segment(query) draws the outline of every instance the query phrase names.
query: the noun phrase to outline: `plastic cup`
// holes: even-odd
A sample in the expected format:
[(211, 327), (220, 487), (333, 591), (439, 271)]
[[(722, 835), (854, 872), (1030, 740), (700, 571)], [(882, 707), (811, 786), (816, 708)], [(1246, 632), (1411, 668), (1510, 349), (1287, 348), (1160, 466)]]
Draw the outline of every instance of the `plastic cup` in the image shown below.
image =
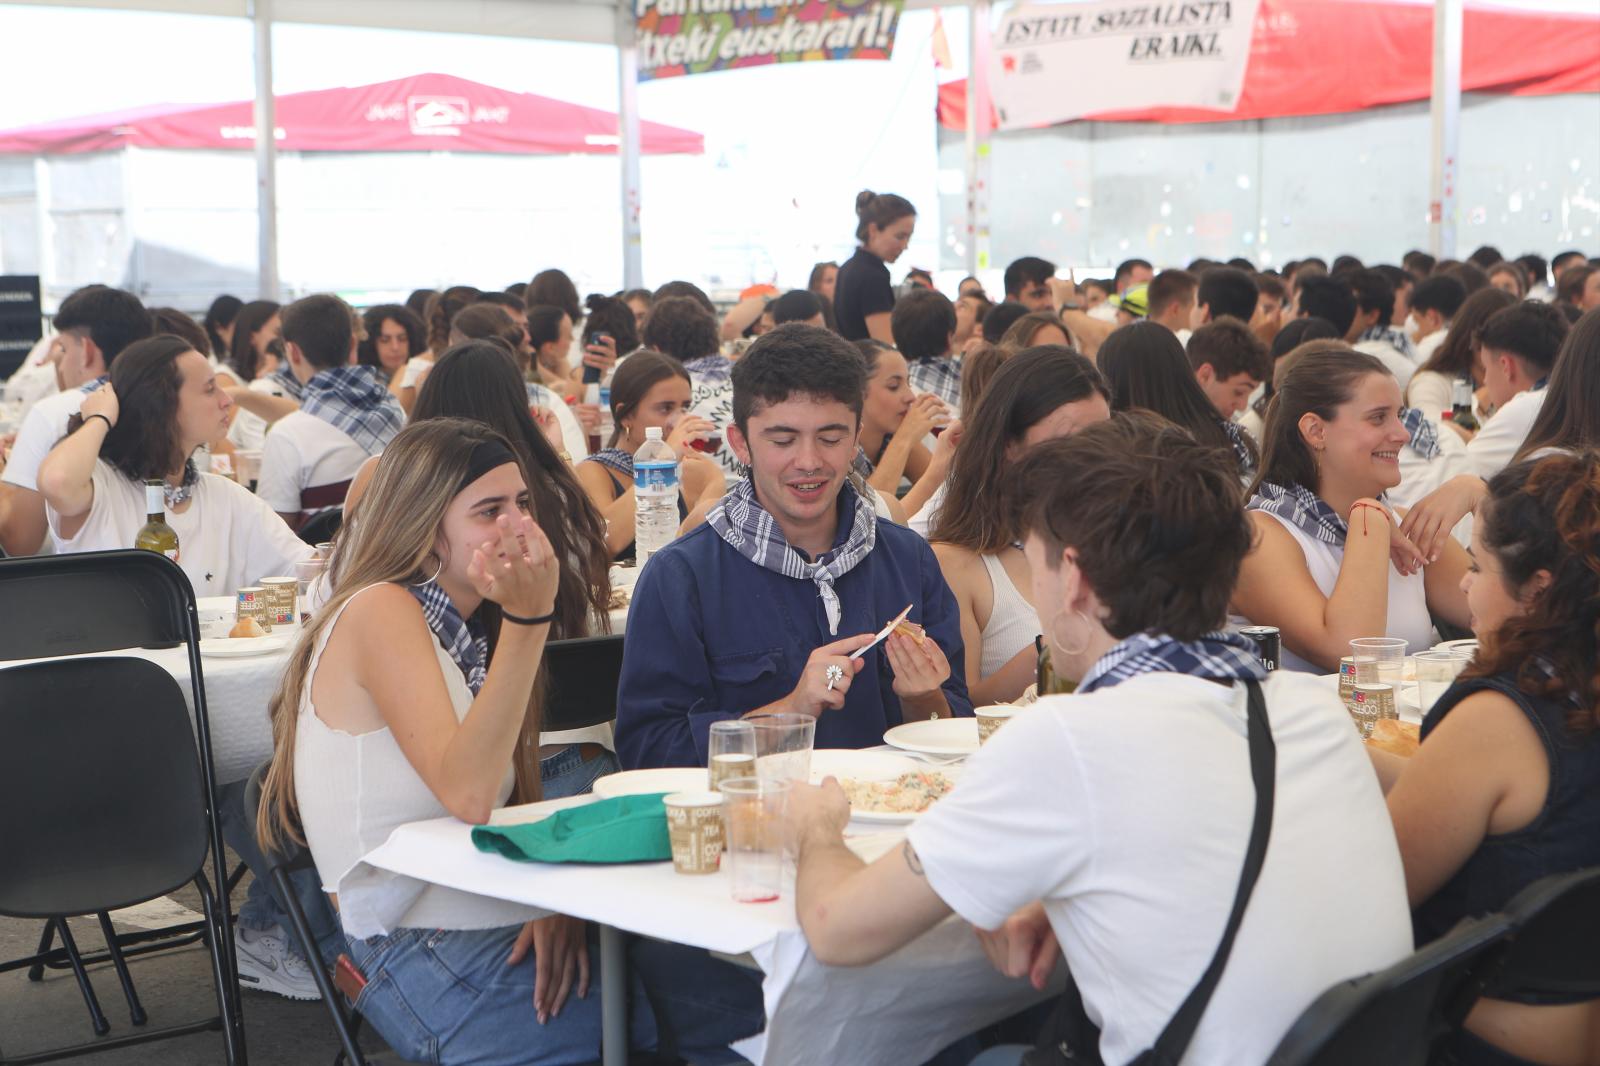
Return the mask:
[(723, 781), (735, 778), (756, 776), (756, 741), (754, 728), (745, 720), (714, 722), (710, 727), (708, 769), (710, 789), (717, 790)]
[(1426, 715), (1470, 661), (1471, 656), (1459, 651), (1433, 650), (1418, 653), (1414, 658), (1419, 692), (1419, 701), (1422, 714)]
[(724, 847), (724, 831), (721, 793), (712, 791), (670, 794), (663, 799), (668, 824), (674, 870), (679, 874), (703, 875), (717, 872)]
[(724, 854), (727, 863), (732, 898), (738, 902), (757, 903), (777, 901), (782, 893), (784, 862), (784, 815), (791, 784), (788, 780), (764, 778), (740, 778), (723, 781), (721, 789), (724, 835)]
[(752, 727), (755, 740), (755, 771), (757, 778), (809, 783), (811, 754), (813, 749), (816, 720), (810, 716), (790, 713), (751, 715), (744, 720)]
[(1351, 653), (1359, 668), (1367, 662), (1375, 665), (1377, 682), (1393, 685), (1398, 692), (1402, 682), (1402, 676), (1408, 641), (1401, 638), (1369, 637), (1350, 640)]
[(979, 743), (984, 744), (992, 737), (994, 733), (1017, 713), (1018, 708), (1011, 705), (1004, 704), (976, 708), (975, 715), (977, 723)]

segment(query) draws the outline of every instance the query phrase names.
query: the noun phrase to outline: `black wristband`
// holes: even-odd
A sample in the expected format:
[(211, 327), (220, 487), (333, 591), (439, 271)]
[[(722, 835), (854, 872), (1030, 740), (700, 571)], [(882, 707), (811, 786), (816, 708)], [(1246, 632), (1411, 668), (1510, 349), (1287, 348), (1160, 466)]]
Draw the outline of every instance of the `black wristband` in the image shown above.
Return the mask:
[(107, 416), (99, 413), (94, 413), (84, 417), (83, 424), (86, 425), (88, 421), (97, 418), (105, 422), (108, 427), (108, 432), (115, 427)]
[(532, 626), (550, 623), (557, 617), (554, 611), (545, 615), (529, 618), (513, 615), (502, 608), (501, 615), (502, 620), (508, 622), (519, 625)]

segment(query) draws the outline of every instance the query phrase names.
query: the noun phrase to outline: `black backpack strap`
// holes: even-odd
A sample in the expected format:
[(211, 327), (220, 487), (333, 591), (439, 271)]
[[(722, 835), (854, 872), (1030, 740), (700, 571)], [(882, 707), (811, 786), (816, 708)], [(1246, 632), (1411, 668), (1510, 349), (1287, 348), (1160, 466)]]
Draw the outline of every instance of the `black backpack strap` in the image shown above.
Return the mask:
[(1246, 680), (1248, 692), (1247, 721), (1250, 764), (1256, 795), (1254, 820), (1232, 910), (1220, 943), (1205, 973), (1156, 1041), (1152, 1050), (1155, 1062), (1174, 1065), (1180, 1062), (1190, 1043), (1225, 968), (1248, 902), (1263, 865), (1270, 835), (1274, 806), (1276, 751), (1259, 682)]

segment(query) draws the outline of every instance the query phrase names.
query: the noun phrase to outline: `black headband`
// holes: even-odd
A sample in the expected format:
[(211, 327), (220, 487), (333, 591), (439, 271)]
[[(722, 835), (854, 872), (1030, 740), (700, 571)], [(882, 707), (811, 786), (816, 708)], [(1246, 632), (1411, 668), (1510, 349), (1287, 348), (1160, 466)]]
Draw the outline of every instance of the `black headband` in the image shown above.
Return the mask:
[(479, 442), (472, 451), (465, 476), (457, 489), (458, 493), (490, 471), (500, 466), (518, 461), (514, 454), (500, 441), (491, 439)]

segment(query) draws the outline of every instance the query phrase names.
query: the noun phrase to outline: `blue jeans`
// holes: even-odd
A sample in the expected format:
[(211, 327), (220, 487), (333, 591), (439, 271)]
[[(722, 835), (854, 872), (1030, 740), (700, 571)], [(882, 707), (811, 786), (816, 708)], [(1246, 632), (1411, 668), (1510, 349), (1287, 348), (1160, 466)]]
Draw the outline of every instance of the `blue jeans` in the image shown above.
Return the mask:
[[(243, 900), (238, 907), (238, 921), (243, 927), (262, 931), (281, 925), (296, 950), (300, 950), (287, 910), (270, 881), (269, 865), (256, 840), (256, 812), (244, 810), (245, 781), (240, 781), (218, 787), (218, 818), (223, 839), (254, 874)], [(338, 917), (321, 888), (320, 880), (314, 867), (289, 872), (289, 880), (325, 964), (331, 968), (344, 948), (344, 939)]]
[(574, 745), (563, 751), (540, 761), (542, 799), (549, 800), (565, 798), (590, 792), (595, 780), (618, 771), (619, 767), (614, 755), (610, 751), (584, 762), (578, 745)]
[[(531, 954), (514, 967), (506, 964), (518, 927), (465, 931), (406, 929), (364, 941), (348, 937), (350, 956), (369, 981), (355, 1005), (399, 1055), (409, 1061), (447, 1066), (559, 1066), (597, 1061), (600, 1057), (601, 1013), (598, 945), (590, 937), (591, 987), (587, 999), (571, 995), (559, 1016), (540, 1027), (533, 1008), (535, 965)], [(697, 950), (642, 941), (635, 946), (630, 1042), (635, 1049), (662, 1047), (693, 1054), (696, 1062), (741, 1062), (725, 1045), (759, 1030), (763, 1021), (759, 974), (746, 974)]]

